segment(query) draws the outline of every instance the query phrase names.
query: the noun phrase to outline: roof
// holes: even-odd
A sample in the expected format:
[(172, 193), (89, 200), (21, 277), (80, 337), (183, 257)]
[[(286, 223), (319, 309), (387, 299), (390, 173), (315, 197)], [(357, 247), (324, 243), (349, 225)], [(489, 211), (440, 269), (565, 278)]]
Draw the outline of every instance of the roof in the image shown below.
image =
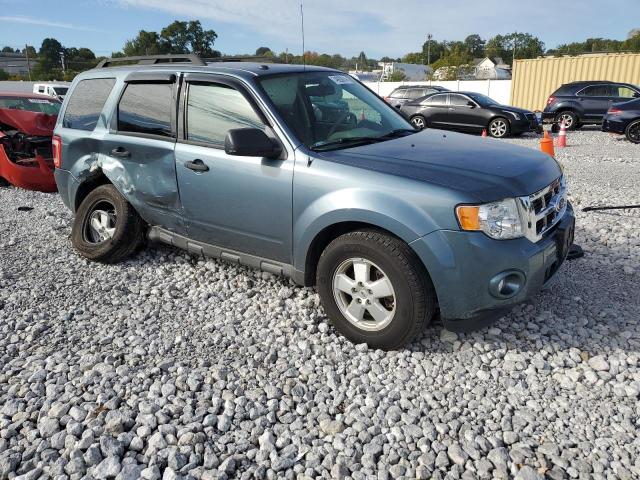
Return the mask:
[(324, 67), (310, 65), (288, 64), (241, 62), (214, 62), (203, 65), (194, 65), (186, 62), (184, 63), (176, 62), (174, 63), (160, 63), (153, 65), (132, 65), (97, 68), (87, 71), (82, 74), (90, 77), (92, 73), (101, 72), (138, 72), (143, 71), (147, 72), (158, 71), (216, 73), (229, 73), (241, 77), (254, 77), (287, 73), (296, 73), (308, 71), (316, 71), (339, 72), (338, 70)]
[(45, 99), (53, 101), (59, 101), (55, 98), (47, 95), (38, 94), (30, 92), (15, 92), (17, 91), (4, 92), (0, 91), (0, 97), (21, 98), (41, 99)]

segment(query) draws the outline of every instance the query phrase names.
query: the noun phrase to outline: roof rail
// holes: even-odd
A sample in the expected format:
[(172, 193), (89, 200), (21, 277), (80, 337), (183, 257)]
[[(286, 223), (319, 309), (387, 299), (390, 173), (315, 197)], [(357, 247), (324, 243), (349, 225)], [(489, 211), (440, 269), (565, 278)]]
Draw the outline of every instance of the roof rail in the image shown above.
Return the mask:
[(222, 56), (218, 57), (204, 58), (203, 60), (207, 62), (243, 62), (266, 63), (275, 63), (275, 62), (273, 57), (259, 56)]
[(204, 66), (207, 64), (201, 58), (194, 54), (168, 54), (164, 55), (137, 56), (125, 57), (115, 57), (104, 59), (97, 64), (96, 68), (107, 68), (112, 66), (112, 64), (130, 62), (140, 65), (153, 65), (169, 63), (188, 63), (194, 65)]

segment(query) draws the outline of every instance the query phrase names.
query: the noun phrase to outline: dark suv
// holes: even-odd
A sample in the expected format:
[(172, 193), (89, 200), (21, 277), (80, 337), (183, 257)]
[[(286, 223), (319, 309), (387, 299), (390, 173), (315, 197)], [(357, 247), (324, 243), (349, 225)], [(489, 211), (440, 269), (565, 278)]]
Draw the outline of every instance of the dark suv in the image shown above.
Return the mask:
[(448, 92), (449, 90), (444, 87), (439, 86), (419, 85), (403, 85), (393, 90), (388, 96), (384, 97), (384, 100), (392, 106), (399, 109), (406, 103), (430, 94), (442, 92)]
[(623, 102), (640, 97), (640, 87), (630, 84), (607, 81), (579, 81), (563, 85), (550, 96), (543, 113), (543, 122), (564, 123), (567, 129), (572, 130), (587, 124), (601, 124), (605, 114), (612, 104)]

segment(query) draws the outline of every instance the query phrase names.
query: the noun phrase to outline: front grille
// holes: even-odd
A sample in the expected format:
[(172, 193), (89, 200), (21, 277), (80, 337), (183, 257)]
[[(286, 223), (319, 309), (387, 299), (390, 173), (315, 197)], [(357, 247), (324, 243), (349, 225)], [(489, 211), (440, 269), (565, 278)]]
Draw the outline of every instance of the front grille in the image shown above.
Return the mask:
[(521, 211), (525, 236), (531, 241), (536, 242), (543, 238), (545, 234), (554, 227), (565, 213), (567, 206), (567, 195), (566, 182), (563, 176), (562, 176), (543, 189), (533, 194), (518, 198), (519, 207)]

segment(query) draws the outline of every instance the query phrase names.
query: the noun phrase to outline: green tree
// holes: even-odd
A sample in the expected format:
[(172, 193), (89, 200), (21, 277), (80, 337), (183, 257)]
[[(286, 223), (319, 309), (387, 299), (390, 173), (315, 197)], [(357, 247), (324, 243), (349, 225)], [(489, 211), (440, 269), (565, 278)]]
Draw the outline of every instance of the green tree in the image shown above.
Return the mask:
[(5, 71), (1, 69), (0, 70), (0, 81), (8, 80), (10, 78), (9, 74)]
[(399, 82), (403, 81), (407, 78), (406, 77), (405, 73), (399, 70), (396, 70), (390, 74), (387, 78), (386, 81), (391, 82)]
[(42, 43), (39, 53), (41, 69), (45, 72), (50, 72), (61, 67), (61, 54), (64, 53), (64, 49), (61, 43), (57, 40), (53, 38), (45, 38)]
[(15, 53), (13, 48), (8, 46), (6, 46), (2, 48), (1, 52), (4, 53)]
[(27, 45), (25, 49), (22, 49), (21, 53), (26, 54), (28, 54), (29, 58), (35, 58), (37, 55), (36, 49), (32, 46), (31, 45)]
[(477, 34), (473, 34), (466, 37), (464, 41), (465, 46), (468, 53), (472, 58), (477, 58), (484, 57), (485, 41)]
[(197, 21), (190, 21), (188, 25), (188, 31), (190, 42), (190, 46), (191, 52), (203, 57), (217, 57), (221, 56), (220, 52), (213, 49), (214, 43), (218, 36), (214, 30), (203, 30), (200, 21), (196, 20)]
[(163, 49), (171, 53), (180, 54), (189, 52), (189, 48), (191, 41), (190, 35), (188, 30), (189, 26), (187, 22), (177, 21), (177, 20), (172, 23), (161, 30), (159, 41), (165, 44)]
[(160, 42), (160, 37), (157, 32), (140, 30), (135, 38), (126, 41), (123, 50), (124, 55), (127, 56), (155, 55), (169, 53), (166, 42)]
[(256, 49), (255, 54), (257, 56), (263, 56), (268, 53), (266, 52), (271, 52), (271, 49), (268, 47), (263, 46)]
[(422, 52), (414, 52), (406, 54), (403, 58), (402, 56), (402, 62), (406, 63), (415, 64), (426, 64), (426, 59), (423, 54)]

